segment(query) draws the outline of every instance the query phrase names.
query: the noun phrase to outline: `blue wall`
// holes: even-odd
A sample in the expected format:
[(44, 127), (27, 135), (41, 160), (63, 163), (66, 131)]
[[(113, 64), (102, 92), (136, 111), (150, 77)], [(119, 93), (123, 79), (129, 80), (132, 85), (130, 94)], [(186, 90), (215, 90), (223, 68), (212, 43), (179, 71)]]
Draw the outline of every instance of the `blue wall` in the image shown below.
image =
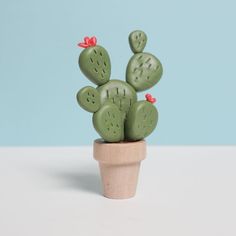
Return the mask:
[[(91, 115), (83, 111), (76, 103), (75, 95), (80, 87), (90, 84), (78, 69), (77, 59), (81, 49), (76, 46), (77, 42), (82, 40), (85, 35), (97, 35), (98, 43), (106, 47), (110, 54), (112, 62), (112, 78), (124, 79), (126, 64), (132, 54), (128, 47), (127, 36), (134, 29), (143, 29), (149, 37), (146, 49), (159, 57), (163, 64), (165, 73), (159, 84), (153, 89), (148, 91), (158, 98), (157, 106), (160, 116), (158, 128), (147, 140), (151, 144), (236, 144), (236, 58), (235, 1), (224, 0), (220, 1), (203, 0), (193, 1), (185, 0), (174, 1), (169, 0), (121, 1), (93, 1), (69, 0), (65, 1), (47, 0), (36, 1), (28, 0), (1, 0), (0, 5), (0, 146), (21, 145), (78, 145), (91, 144), (93, 139), (98, 137), (91, 124)], [(140, 100), (145, 95), (140, 94)]]

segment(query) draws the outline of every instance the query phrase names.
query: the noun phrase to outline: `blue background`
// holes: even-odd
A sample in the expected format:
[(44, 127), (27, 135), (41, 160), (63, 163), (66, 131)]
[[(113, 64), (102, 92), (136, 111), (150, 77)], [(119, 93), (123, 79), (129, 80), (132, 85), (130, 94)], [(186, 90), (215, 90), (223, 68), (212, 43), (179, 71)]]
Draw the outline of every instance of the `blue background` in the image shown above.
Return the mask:
[[(151, 0), (139, 1), (135, 0), (123, 1), (93, 1), (69, 0), (65, 1), (47, 0), (36, 1), (30, 0), (0, 0), (0, 146), (33, 145), (86, 145), (91, 144), (93, 139), (98, 137), (92, 126), (90, 114), (82, 110), (77, 104), (75, 97), (78, 90), (83, 86), (92, 84), (82, 75), (77, 64), (77, 60), (81, 49), (76, 46), (78, 41), (82, 41), (84, 36), (97, 36), (99, 44), (103, 45), (110, 53), (112, 64), (112, 78), (124, 80), (126, 65), (132, 54), (128, 46), (128, 33), (135, 29), (141, 29), (145, 31), (149, 38), (146, 50), (156, 55), (162, 61), (165, 72), (162, 80), (150, 91), (158, 100), (157, 105), (160, 117), (158, 127), (154, 133), (147, 138), (149, 144), (179, 145), (192, 144), (236, 144), (236, 105), (236, 32), (235, 28), (236, 16), (235, 12), (236, 6), (235, 1), (185, 0), (174, 1), (167, 0), (163, 1)], [(142, 92), (140, 99), (145, 96)]]

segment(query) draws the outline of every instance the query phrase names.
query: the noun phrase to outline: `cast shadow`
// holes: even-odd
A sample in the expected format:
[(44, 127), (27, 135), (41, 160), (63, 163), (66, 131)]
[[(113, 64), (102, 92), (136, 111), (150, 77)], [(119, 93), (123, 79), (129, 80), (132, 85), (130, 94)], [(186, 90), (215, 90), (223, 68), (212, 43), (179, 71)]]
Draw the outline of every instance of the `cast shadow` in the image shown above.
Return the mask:
[(98, 174), (92, 173), (88, 173), (84, 172), (80, 173), (67, 172), (63, 172), (59, 173), (59, 172), (55, 175), (55, 172), (54, 174), (54, 178), (56, 178), (61, 187), (74, 190), (81, 190), (87, 192), (99, 194), (101, 194), (101, 186), (100, 177)]
[(63, 189), (87, 192), (101, 195), (102, 193), (102, 186), (99, 174), (96, 169), (86, 168), (85, 167), (82, 171), (78, 169), (76, 171), (74, 168), (65, 170), (60, 169), (56, 169), (52, 168), (54, 169), (41, 170), (43, 169), (40, 170), (41, 174), (42, 175), (48, 179), (50, 183), (50, 188)]

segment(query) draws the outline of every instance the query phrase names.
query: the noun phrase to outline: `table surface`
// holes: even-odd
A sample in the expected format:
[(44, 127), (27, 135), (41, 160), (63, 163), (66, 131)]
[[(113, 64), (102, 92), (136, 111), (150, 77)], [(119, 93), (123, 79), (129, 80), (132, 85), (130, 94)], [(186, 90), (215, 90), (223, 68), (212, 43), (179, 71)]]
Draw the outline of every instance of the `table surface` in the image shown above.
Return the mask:
[(236, 146), (159, 146), (153, 147), (149, 146), (147, 158), (142, 163), (136, 197), (128, 200), (113, 200), (103, 197), (101, 193), (101, 184), (97, 162), (92, 159), (92, 147), (24, 148), (0, 148), (0, 236), (6, 236), (92, 236), (96, 235), (109, 236), (133, 235), (138, 236), (151, 235), (170, 236), (212, 236), (236, 236)]

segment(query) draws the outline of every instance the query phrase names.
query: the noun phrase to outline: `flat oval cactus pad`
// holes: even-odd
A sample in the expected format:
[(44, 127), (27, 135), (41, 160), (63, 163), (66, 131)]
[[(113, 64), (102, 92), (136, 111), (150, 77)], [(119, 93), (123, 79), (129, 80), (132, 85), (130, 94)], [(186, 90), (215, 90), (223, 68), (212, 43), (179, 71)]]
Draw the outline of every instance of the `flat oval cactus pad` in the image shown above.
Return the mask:
[(160, 61), (153, 55), (149, 53), (138, 53), (131, 57), (131, 58), (127, 66), (126, 73), (126, 81), (136, 89), (136, 91), (143, 91), (148, 89), (154, 86), (160, 79), (162, 75), (163, 71), (163, 69)]
[(87, 86), (83, 88), (77, 93), (77, 100), (80, 106), (87, 111), (91, 112), (95, 112), (99, 109), (101, 104), (100, 101), (100, 95), (95, 88), (94, 88), (90, 86)]
[(134, 31), (130, 33), (129, 37), (129, 41), (130, 47), (134, 54), (135, 53), (139, 53), (143, 51), (146, 45), (147, 41), (147, 37), (145, 33), (143, 31), (137, 30), (138, 31)]
[(125, 117), (129, 109), (133, 103), (137, 101), (137, 97), (136, 92), (132, 86), (131, 86), (127, 83), (123, 81), (117, 80), (112, 80), (107, 83), (103, 85), (98, 87), (97, 89), (100, 94), (101, 104), (102, 104), (107, 101), (109, 101), (115, 104), (119, 109), (122, 113), (122, 116)]
[(136, 141), (134, 140), (139, 140), (143, 139), (153, 132), (157, 124), (158, 118), (158, 113), (156, 108), (152, 103), (145, 101), (137, 101), (131, 108), (128, 114), (125, 124), (125, 135), (126, 139)]
[(124, 124), (121, 115), (121, 113), (116, 105), (112, 103), (108, 102), (106, 102), (93, 116), (93, 123), (94, 127), (96, 130), (105, 141), (110, 142), (118, 142), (124, 139)]
[(111, 70), (111, 65), (109, 56), (106, 50), (102, 47), (97, 45), (98, 46), (89, 47), (83, 50), (80, 55), (79, 58), (79, 65), (81, 70), (87, 78), (97, 85), (102, 85), (108, 82), (110, 78)]

